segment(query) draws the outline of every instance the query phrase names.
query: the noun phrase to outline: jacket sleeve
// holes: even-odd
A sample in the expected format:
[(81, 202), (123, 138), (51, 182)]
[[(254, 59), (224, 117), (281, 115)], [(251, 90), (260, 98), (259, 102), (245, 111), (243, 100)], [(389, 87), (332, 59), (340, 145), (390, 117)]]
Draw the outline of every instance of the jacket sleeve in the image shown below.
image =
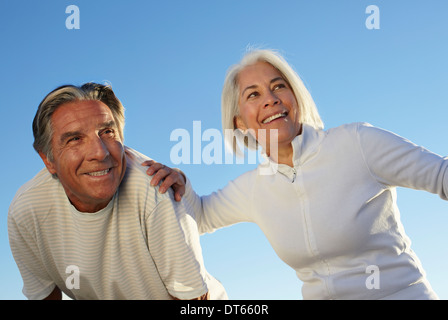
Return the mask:
[(228, 183), (224, 188), (205, 196), (198, 196), (192, 187), (191, 183), (187, 178), (186, 191), (183, 199), (194, 213), (200, 234), (213, 232), (217, 229), (242, 222), (252, 222), (251, 213), (251, 204), (253, 196), (252, 192), (252, 188), (249, 177), (253, 172), (249, 172)]
[(444, 158), (395, 134), (385, 130), (373, 127), (367, 124), (358, 124), (358, 138), (364, 159), (372, 176), (379, 182), (385, 185), (404, 187), (419, 190), (425, 190), (432, 193), (437, 194), (444, 200), (448, 200), (448, 157)]

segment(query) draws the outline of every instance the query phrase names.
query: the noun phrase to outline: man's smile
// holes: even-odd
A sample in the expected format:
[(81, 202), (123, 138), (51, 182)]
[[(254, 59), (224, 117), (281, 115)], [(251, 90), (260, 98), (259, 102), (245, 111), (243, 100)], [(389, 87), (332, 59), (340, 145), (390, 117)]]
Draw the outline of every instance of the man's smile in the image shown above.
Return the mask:
[(102, 176), (106, 175), (110, 172), (111, 168), (108, 168), (108, 169), (86, 173), (87, 175), (92, 176)]

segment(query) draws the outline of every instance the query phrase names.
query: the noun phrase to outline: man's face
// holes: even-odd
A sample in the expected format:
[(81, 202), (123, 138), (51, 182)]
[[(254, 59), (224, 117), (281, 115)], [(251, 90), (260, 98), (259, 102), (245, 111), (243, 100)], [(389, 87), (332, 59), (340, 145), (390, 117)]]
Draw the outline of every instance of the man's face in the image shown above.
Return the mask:
[(49, 161), (45, 155), (39, 153), (51, 174), (56, 174), (72, 204), (81, 212), (95, 212), (105, 207), (112, 198), (120, 184), (125, 172), (126, 166), (124, 148), (112, 112), (107, 105), (99, 101), (76, 101), (60, 105), (51, 117), (53, 132), (52, 142), (53, 154), (53, 161)]

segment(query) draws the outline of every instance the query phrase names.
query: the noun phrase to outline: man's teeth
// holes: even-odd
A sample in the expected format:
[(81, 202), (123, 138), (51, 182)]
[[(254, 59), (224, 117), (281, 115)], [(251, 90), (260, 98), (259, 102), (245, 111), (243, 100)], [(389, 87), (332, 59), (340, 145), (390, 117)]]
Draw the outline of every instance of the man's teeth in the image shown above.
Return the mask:
[(105, 170), (93, 172), (88, 173), (88, 175), (93, 176), (99, 176), (106, 175), (109, 171), (111, 169), (107, 169)]
[(284, 117), (288, 114), (285, 112), (281, 113), (280, 113), (273, 115), (262, 121), (263, 124), (269, 123), (270, 122), (281, 117)]

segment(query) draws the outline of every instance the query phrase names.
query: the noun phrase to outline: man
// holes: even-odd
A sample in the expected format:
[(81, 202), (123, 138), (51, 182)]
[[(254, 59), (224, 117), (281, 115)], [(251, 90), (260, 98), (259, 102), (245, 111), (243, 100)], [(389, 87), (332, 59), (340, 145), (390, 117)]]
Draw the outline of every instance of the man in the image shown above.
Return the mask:
[[(140, 163), (145, 157), (136, 151), (123, 146), (124, 108), (109, 86), (91, 83), (79, 87), (73, 86), (59, 87), (46, 96), (39, 106), (33, 122), (34, 146), (46, 167), (31, 180), (19, 189), (10, 207), (8, 218), (8, 226), (11, 249), (24, 281), (23, 292), (28, 299), (60, 299), (63, 293), (74, 299), (211, 299), (227, 298), (221, 285), (207, 273), (204, 267), (195, 219), (182, 202), (175, 201), (172, 190), (161, 195), (156, 187), (151, 186), (143, 168)], [(184, 182), (169, 181), (184, 189)], [(177, 199), (184, 190), (177, 190)], [(167, 180), (180, 175), (170, 175)]]

